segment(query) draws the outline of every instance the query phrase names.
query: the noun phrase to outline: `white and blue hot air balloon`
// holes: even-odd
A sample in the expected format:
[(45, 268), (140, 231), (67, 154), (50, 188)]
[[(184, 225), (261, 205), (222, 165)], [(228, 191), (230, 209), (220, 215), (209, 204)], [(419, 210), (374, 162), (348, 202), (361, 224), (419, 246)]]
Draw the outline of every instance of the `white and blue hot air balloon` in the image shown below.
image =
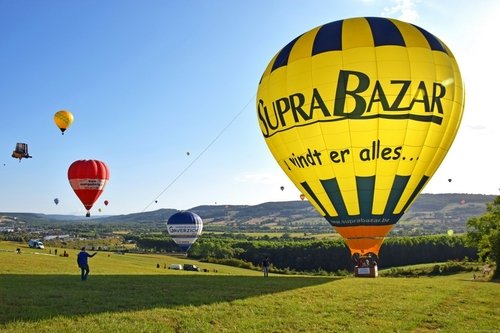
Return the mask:
[(176, 213), (169, 218), (167, 222), (167, 230), (169, 234), (177, 245), (180, 247), (183, 252), (187, 252), (191, 246), (197, 239), (201, 235), (203, 227), (203, 222), (200, 216), (194, 213), (187, 211), (183, 211)]

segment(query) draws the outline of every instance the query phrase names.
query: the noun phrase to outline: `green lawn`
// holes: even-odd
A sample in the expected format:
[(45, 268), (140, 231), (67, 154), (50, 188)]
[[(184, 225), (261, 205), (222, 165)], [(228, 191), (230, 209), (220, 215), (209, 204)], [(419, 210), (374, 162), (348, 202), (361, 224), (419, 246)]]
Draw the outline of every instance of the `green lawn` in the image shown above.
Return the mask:
[(469, 273), (444, 277), (424, 278), (382, 278), (372, 279), (272, 275), (268, 278), (262, 277), (260, 272), (239, 269), (212, 264), (196, 263), (210, 272), (187, 272), (164, 269), (163, 264), (195, 262), (187, 259), (154, 255), (120, 255), (102, 252), (90, 259), (91, 273), (88, 281), (81, 282), (75, 260), (77, 251), (68, 251), (70, 256), (66, 258), (47, 254), (48, 250), (35, 250), (22, 247), (22, 254), (18, 255), (14, 250), (19, 244), (0, 242), (0, 332), (279, 332), (500, 332), (500, 287), (498, 283), (474, 281)]

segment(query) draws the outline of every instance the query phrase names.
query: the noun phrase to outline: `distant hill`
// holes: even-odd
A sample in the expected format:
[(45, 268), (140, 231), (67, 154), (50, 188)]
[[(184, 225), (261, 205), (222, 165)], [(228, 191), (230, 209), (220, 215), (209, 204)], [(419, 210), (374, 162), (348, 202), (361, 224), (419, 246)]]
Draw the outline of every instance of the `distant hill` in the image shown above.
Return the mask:
[[(315, 210), (308, 201), (288, 201), (286, 202), (268, 202), (257, 205), (207, 205), (194, 207), (188, 210), (196, 213), (202, 217), (205, 231), (215, 231), (230, 232), (235, 231), (258, 232), (329, 232), (333, 229)], [(483, 214), (486, 209), (486, 204), (494, 200), (495, 195), (464, 194), (421, 194), (409, 210), (405, 214), (393, 230), (394, 234), (424, 234), (445, 232), (449, 229), (459, 232), (465, 231), (466, 221), (471, 217)], [(0, 213), (0, 227), (14, 221), (33, 226), (52, 225), (61, 225), (65, 223), (92, 223), (106, 225), (110, 227), (133, 229), (164, 230), (166, 221), (178, 210), (174, 209), (161, 209), (153, 211), (112, 216), (88, 218), (70, 215), (51, 215), (32, 213)]]
[(481, 215), (486, 211), (486, 204), (492, 202), (497, 195), (465, 194), (452, 193), (454, 194), (421, 194), (410, 208), (404, 215), (393, 230), (393, 233), (414, 234), (426, 234), (439, 232), (440, 233), (450, 230), (461, 233), (466, 231), (466, 223), (469, 218)]

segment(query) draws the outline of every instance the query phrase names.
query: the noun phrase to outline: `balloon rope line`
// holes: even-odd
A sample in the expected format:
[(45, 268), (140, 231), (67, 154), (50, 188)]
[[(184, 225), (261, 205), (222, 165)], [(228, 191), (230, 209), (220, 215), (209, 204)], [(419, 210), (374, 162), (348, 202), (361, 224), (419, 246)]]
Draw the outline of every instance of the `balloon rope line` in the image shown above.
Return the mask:
[(255, 99), (256, 95), (254, 95), (240, 110), (229, 122), (215, 137), (193, 160), (193, 161), (184, 168), (154, 199), (141, 211), (143, 212), (147, 210), (151, 205), (169, 189), (172, 185), (198, 161), (204, 154), (222, 135), (236, 120), (243, 112), (254, 99)]

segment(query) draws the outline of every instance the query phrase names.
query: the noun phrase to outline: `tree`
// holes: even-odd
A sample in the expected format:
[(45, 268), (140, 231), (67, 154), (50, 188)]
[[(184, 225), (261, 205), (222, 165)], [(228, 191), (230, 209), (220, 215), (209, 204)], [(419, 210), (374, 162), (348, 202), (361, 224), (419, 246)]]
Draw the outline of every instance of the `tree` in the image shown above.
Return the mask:
[(496, 264), (495, 277), (500, 277), (500, 200), (500, 196), (497, 196), (493, 202), (488, 204), (486, 212), (482, 216), (470, 218), (467, 223), (467, 240), (470, 245), (477, 247), (479, 258), (485, 261), (494, 261)]

